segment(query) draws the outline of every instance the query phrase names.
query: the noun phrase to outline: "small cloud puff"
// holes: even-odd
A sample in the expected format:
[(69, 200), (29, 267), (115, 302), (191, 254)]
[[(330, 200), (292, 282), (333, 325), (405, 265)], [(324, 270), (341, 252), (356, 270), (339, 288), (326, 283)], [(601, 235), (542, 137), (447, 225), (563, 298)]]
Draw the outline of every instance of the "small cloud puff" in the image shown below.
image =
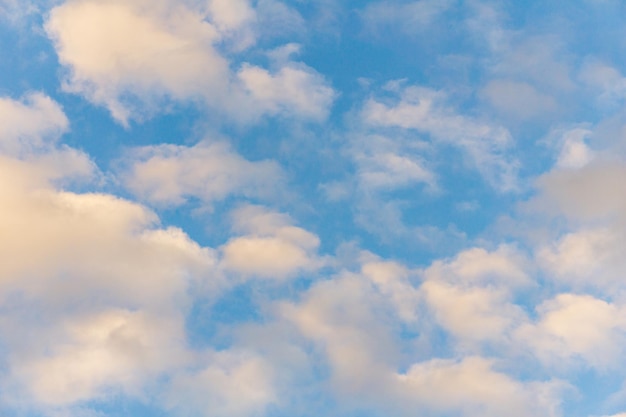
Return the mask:
[(231, 149), (230, 145), (225, 142), (212, 142), (207, 140), (191, 147), (179, 145), (159, 145), (136, 148), (122, 161), (125, 166), (121, 174), (126, 187), (143, 200), (162, 205), (182, 205), (190, 198), (197, 198), (209, 206), (232, 195), (244, 196), (250, 198), (265, 198), (276, 195), (284, 181), (284, 173), (274, 161), (264, 161), (252, 162), (245, 159)]
[(222, 256), (221, 265), (228, 271), (247, 276), (281, 280), (295, 276), (299, 273), (311, 271), (319, 268), (324, 262), (315, 254), (320, 242), (317, 236), (301, 228), (291, 225), (292, 221), (288, 216), (270, 211), (262, 207), (254, 206), (244, 206), (233, 213), (235, 231), (244, 235), (232, 238), (221, 247)]

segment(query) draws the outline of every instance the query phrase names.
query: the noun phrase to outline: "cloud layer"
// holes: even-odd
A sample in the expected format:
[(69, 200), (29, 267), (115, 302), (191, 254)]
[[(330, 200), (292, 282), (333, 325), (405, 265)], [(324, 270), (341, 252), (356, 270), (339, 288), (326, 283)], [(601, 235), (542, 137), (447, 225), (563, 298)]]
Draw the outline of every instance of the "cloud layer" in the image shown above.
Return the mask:
[(191, 416), (210, 417), (318, 416), (533, 417), (623, 417), (625, 408), (626, 294), (623, 284), (626, 245), (624, 112), (623, 19), (618, 2), (580, 1), (512, 5), (497, 1), (370, 0), (363, 3), (295, 2), (276, 0), (74, 0), (18, 2), (0, 0), (0, 277), (0, 414), (21, 417)]

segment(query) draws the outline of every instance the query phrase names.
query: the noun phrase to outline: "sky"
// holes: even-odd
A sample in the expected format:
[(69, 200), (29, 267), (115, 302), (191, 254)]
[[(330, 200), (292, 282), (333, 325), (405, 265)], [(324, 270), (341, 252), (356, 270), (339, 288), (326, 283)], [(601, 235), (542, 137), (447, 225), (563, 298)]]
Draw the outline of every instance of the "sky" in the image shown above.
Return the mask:
[(0, 416), (30, 417), (626, 417), (626, 24), (626, 4), (617, 0), (314, 0), (0, 0)]

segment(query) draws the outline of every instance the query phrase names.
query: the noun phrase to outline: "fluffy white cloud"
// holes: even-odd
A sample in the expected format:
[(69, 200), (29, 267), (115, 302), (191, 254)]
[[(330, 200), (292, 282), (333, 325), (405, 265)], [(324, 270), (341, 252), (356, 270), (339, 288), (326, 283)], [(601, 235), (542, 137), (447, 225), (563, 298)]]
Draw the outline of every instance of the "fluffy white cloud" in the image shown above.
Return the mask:
[(19, 156), (24, 153), (28, 153), (48, 147), (56, 141), (60, 135), (68, 130), (69, 122), (59, 104), (41, 93), (31, 93), (19, 101), (7, 98), (0, 98), (0, 151), (4, 154)]
[(215, 28), (195, 14), (181, 6), (164, 11), (170, 18), (166, 20), (155, 10), (143, 7), (141, 2), (118, 2), (70, 1), (52, 10), (45, 28), (55, 44), (60, 61), (68, 67), (69, 72), (65, 86), (67, 90), (85, 95), (90, 101), (108, 107), (114, 118), (126, 124), (134, 110), (130, 101), (124, 101), (123, 95), (129, 93), (147, 101), (169, 93), (175, 98), (200, 97), (206, 90), (216, 97), (224, 97), (224, 87), (228, 81), (228, 63), (213, 49), (212, 44), (218, 37)]
[(223, 31), (233, 31), (247, 25), (256, 18), (255, 10), (252, 7), (249, 0), (210, 0), (208, 3), (208, 10), (213, 22)]
[[(416, 411), (427, 415), (452, 414), (466, 417), (499, 416), (504, 413), (522, 417), (540, 415), (559, 416), (559, 391), (564, 385), (557, 381), (522, 383), (502, 372), (496, 371), (494, 361), (479, 357), (468, 357), (457, 360), (432, 359), (421, 362), (409, 362), (407, 372), (397, 372), (398, 366), (406, 367), (398, 345), (402, 342), (393, 335), (399, 330), (394, 323), (397, 318), (416, 324), (421, 331), (427, 332), (426, 322), (415, 313), (421, 310), (421, 295), (407, 280), (407, 271), (400, 265), (364, 257), (360, 273), (345, 273), (313, 286), (298, 303), (285, 303), (280, 310), (284, 318), (295, 325), (304, 336), (314, 341), (324, 353), (331, 370), (330, 382), (336, 395), (346, 404), (380, 410), (397, 415), (414, 415)], [(492, 310), (493, 321), (485, 320), (477, 325), (488, 325), (483, 331), (499, 331), (503, 327), (496, 323), (498, 311)], [(411, 344), (412, 353), (419, 355), (419, 343)], [(493, 306), (484, 303), (479, 307), (487, 310)], [(465, 314), (461, 320), (472, 320), (472, 315)], [(460, 308), (459, 315), (465, 312)]]
[(530, 283), (530, 279), (526, 271), (527, 261), (524, 257), (514, 246), (502, 245), (495, 250), (490, 252), (478, 247), (465, 250), (459, 253), (455, 258), (448, 262), (437, 260), (424, 272), (425, 278), (429, 280), (441, 280), (463, 285), (477, 285), (491, 284), (497, 287), (508, 289), (526, 285)]
[(620, 294), (624, 268), (626, 263), (622, 254), (626, 243), (626, 239), (620, 230), (604, 229), (589, 229), (568, 233), (552, 244), (541, 247), (538, 251), (537, 256), (540, 263), (545, 269), (549, 277), (571, 288), (582, 289), (599, 288), (616, 295)]
[(304, 336), (316, 342), (323, 351), (331, 372), (331, 383), (337, 395), (351, 397), (356, 396), (371, 405), (375, 394), (385, 390), (385, 383), (390, 376), (386, 369), (396, 360), (398, 353), (391, 334), (389, 305), (386, 305), (372, 285), (357, 275), (348, 274), (331, 280), (318, 283), (305, 294), (302, 301), (296, 304), (284, 304), (281, 311), (287, 321), (293, 323)]
[[(167, 306), (172, 297), (183, 296), (188, 284), (187, 274), (198, 278), (202, 276), (211, 277), (209, 272), (214, 261), (210, 250), (202, 248), (192, 241), (180, 230), (175, 228), (161, 229), (155, 228), (156, 216), (141, 206), (103, 194), (79, 194), (42, 189), (28, 190), (3, 187), (0, 206), (2, 228), (7, 231), (7, 237), (0, 240), (0, 248), (7, 257), (0, 267), (1, 297), (5, 299), (16, 291), (43, 298), (42, 302), (53, 300), (61, 306), (69, 302), (91, 304), (121, 302), (131, 306)], [(83, 298), (79, 294), (99, 294), (96, 300)], [(158, 263), (152, 262), (155, 257), (159, 259)]]
[(248, 27), (256, 16), (250, 4), (244, 1), (228, 2), (213, 0), (205, 8), (183, 2), (137, 0), (126, 2), (115, 0), (100, 2), (89, 0), (70, 0), (52, 9), (46, 24), (46, 31), (53, 41), (60, 61), (67, 69), (64, 85), (65, 90), (82, 95), (95, 104), (105, 106), (116, 120), (125, 125), (132, 119), (140, 119), (161, 110), (167, 99), (201, 101), (221, 113), (230, 115), (238, 120), (250, 120), (265, 114), (285, 114), (317, 119), (324, 118), (335, 93), (316, 72), (305, 66), (288, 65), (271, 74), (262, 68), (245, 65), (236, 74), (231, 71), (229, 60), (215, 48), (216, 44), (234, 37), (235, 49), (251, 44), (255, 40)]
[(314, 270), (322, 265), (322, 261), (317, 257), (316, 252), (320, 242), (317, 236), (301, 228), (293, 226), (289, 216), (269, 211), (264, 208), (256, 206), (246, 206), (234, 211), (234, 230), (243, 235), (231, 239), (221, 247), (222, 257), (221, 265), (228, 270), (247, 276), (256, 276), (265, 278), (284, 279), (293, 276), (298, 273)]
[(0, 134), (0, 242), (0, 298), (3, 307), (0, 322), (3, 339), (3, 392), (0, 402), (40, 413), (56, 410), (64, 414), (77, 404), (115, 393), (142, 397), (145, 389), (162, 375), (188, 365), (193, 355), (186, 346), (184, 315), (189, 306), (191, 289), (216, 292), (221, 284), (213, 251), (194, 242), (181, 229), (160, 227), (157, 216), (145, 207), (107, 194), (70, 192), (59, 189), (51, 183), (71, 175), (92, 173), (93, 165), (83, 153), (56, 144), (59, 135), (67, 129), (67, 119), (58, 105), (45, 96), (34, 94), (22, 102), (0, 99), (5, 119)]
[(557, 160), (556, 165), (558, 168), (575, 169), (581, 168), (590, 163), (594, 158), (594, 153), (586, 143), (586, 139), (592, 132), (587, 129), (579, 128), (574, 128), (563, 133), (561, 137), (558, 141), (560, 146), (560, 151)]
[(395, 262), (385, 262), (378, 259), (366, 259), (361, 269), (361, 273), (372, 281), (380, 293), (389, 299), (396, 311), (399, 318), (403, 321), (409, 323), (414, 323), (418, 320), (418, 316), (417, 312), (420, 299), (419, 294), (415, 287), (410, 283), (410, 271), (402, 265)]
[(441, 325), (445, 329), (463, 342), (482, 341), (500, 341), (519, 322), (523, 320), (524, 314), (520, 308), (512, 304), (506, 291), (489, 288), (466, 288), (439, 282), (430, 281), (423, 284), (421, 288), (435, 318)]
[(413, 365), (407, 372), (396, 377), (402, 385), (402, 389), (408, 412), (410, 405), (435, 412), (470, 417), (493, 417), (505, 415), (519, 417), (529, 417), (539, 415), (555, 417), (560, 415), (558, 393), (563, 387), (562, 383), (555, 381), (525, 384), (515, 380), (503, 373), (495, 371), (493, 362), (480, 357), (467, 357), (460, 361), (436, 359)]
[(249, 162), (233, 151), (227, 143), (204, 141), (192, 147), (173, 145), (159, 145), (134, 149), (125, 161), (129, 166), (124, 174), (126, 186), (142, 199), (159, 204), (181, 204), (191, 197), (198, 198), (207, 204), (224, 199), (230, 195), (241, 195), (253, 198), (260, 198), (275, 195), (283, 182), (283, 174), (277, 164), (271, 161)]
[(47, 96), (40, 93), (31, 93), (19, 100), (4, 97), (0, 98), (0, 170), (3, 174), (4, 187), (7, 191), (15, 187), (38, 184), (42, 185), (52, 180), (58, 180), (69, 177), (90, 177), (96, 169), (88, 156), (77, 150), (58, 144), (60, 136), (68, 130), (69, 122), (60, 105)]
[(182, 321), (166, 317), (153, 317), (142, 312), (123, 310), (109, 310), (93, 315), (68, 319), (51, 340), (41, 340), (37, 347), (27, 346), (26, 353), (22, 351), (15, 352), (12, 359), (14, 376), (27, 387), (36, 402), (52, 406), (60, 406), (100, 398), (111, 392), (123, 392), (127, 394), (141, 395), (142, 388), (162, 373), (175, 368), (185, 366), (191, 357), (184, 349), (184, 327)]
[(537, 308), (540, 316), (536, 324), (528, 324), (520, 327), (517, 332), (518, 339), (530, 346), (540, 360), (553, 365), (560, 365), (563, 361), (582, 360), (589, 365), (602, 369), (606, 369), (614, 364), (622, 354), (626, 335), (626, 310), (622, 307), (587, 295), (561, 294), (551, 300), (548, 300)]
[(328, 86), (323, 78), (309, 67), (302, 65), (287, 64), (273, 74), (262, 68), (245, 64), (238, 72), (237, 76), (252, 101), (248, 104), (250, 114), (270, 114), (293, 113), (315, 120), (321, 120), (325, 119), (335, 96), (333, 89)]
[(459, 339), (463, 348), (469, 347), (467, 343), (486, 341), (502, 342), (507, 340), (509, 332), (526, 319), (522, 309), (511, 302), (515, 289), (528, 286), (531, 282), (525, 270), (527, 262), (524, 258), (514, 247), (503, 245), (490, 253), (482, 248), (474, 248), (463, 251), (450, 261), (435, 261), (423, 274), (425, 280), (420, 289), (423, 293), (435, 320), (445, 329)]
[(278, 398), (273, 386), (272, 370), (264, 360), (256, 355), (241, 351), (228, 351), (208, 354), (209, 365), (192, 373), (182, 373), (174, 378), (164, 400), (166, 407), (175, 411), (177, 415), (185, 416), (228, 417), (239, 417), (262, 416), (268, 406), (278, 402)]
[(461, 348), (470, 348), (472, 343), (484, 341), (505, 342), (510, 331), (526, 320), (523, 310), (512, 302), (514, 292), (518, 289), (528, 287), (532, 282), (526, 272), (528, 262), (518, 250), (511, 246), (504, 245), (491, 252), (481, 248), (468, 249), (460, 253), (452, 260), (445, 262), (441, 260), (436, 261), (422, 273), (425, 280), (420, 289), (436, 321), (445, 329), (459, 339)]

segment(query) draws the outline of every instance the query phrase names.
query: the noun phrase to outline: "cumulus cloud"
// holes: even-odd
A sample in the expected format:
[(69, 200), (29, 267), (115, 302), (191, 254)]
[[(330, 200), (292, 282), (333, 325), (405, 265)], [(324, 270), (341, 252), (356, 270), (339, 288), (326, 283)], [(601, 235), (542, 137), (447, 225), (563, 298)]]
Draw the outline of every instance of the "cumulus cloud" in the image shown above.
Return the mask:
[(471, 343), (484, 341), (503, 342), (507, 340), (508, 334), (526, 319), (523, 309), (513, 303), (513, 295), (517, 289), (528, 286), (531, 281), (525, 270), (527, 261), (516, 249), (510, 246), (502, 246), (491, 253), (482, 248), (471, 248), (460, 253), (452, 260), (447, 262), (435, 261), (423, 274), (425, 281), (420, 288), (435, 319), (441, 326), (460, 340), (462, 347), (468, 347)]
[(626, 318), (624, 308), (589, 295), (561, 294), (552, 299), (545, 302), (537, 308), (540, 316), (536, 324), (528, 324), (520, 327), (517, 332), (517, 337), (533, 349), (537, 357), (551, 365), (560, 365), (562, 361), (580, 361), (600, 369), (607, 369), (621, 356), (624, 343)]
[[(211, 251), (200, 247), (177, 228), (155, 229), (157, 218), (153, 213), (141, 206), (105, 194), (78, 194), (47, 189), (17, 189), (3, 186), (2, 199), (2, 227), (12, 239), (2, 239), (0, 246), (8, 258), (0, 268), (4, 299), (16, 291), (44, 298), (42, 302), (55, 299), (59, 307), (72, 300), (79, 303), (82, 298), (77, 296), (84, 292), (98, 294), (99, 303), (120, 302), (136, 307), (167, 305), (172, 297), (183, 296), (187, 285), (186, 271), (195, 276), (209, 270), (214, 261)], [(161, 261), (157, 265), (151, 261), (157, 253)]]
[(440, 260), (435, 260), (431, 266), (423, 273), (428, 280), (441, 280), (463, 285), (484, 285), (488, 284), (507, 289), (528, 285), (531, 281), (526, 269), (528, 262), (520, 251), (513, 246), (507, 245), (501, 245), (495, 250), (491, 252), (479, 247), (467, 249), (461, 252), (453, 259), (447, 262)]
[(197, 198), (208, 205), (232, 195), (240, 195), (252, 198), (261, 198), (275, 195), (284, 181), (284, 176), (280, 168), (275, 162), (269, 161), (252, 162), (245, 159), (232, 150), (226, 142), (218, 142), (204, 141), (192, 147), (173, 145), (159, 145), (133, 149), (129, 156), (123, 162), (128, 166), (122, 174), (126, 185), (131, 191), (144, 200), (158, 204), (180, 205), (190, 198)]
[[(19, 100), (4, 97), (0, 98), (0, 169), (3, 173), (7, 189), (26, 184), (44, 183), (70, 177), (89, 177), (95, 172), (95, 167), (86, 154), (58, 143), (60, 136), (69, 129), (69, 122), (60, 105), (49, 97), (41, 93), (32, 92)], [(20, 172), (13, 177), (12, 171)]]
[[(247, 23), (254, 20), (255, 14), (250, 4), (244, 1), (236, 2), (210, 1), (207, 9), (169, 1), (150, 3), (142, 0), (97, 2), (86, 0), (70, 0), (56, 7), (51, 11), (45, 27), (66, 70), (64, 90), (82, 95), (95, 104), (106, 107), (117, 121), (125, 125), (132, 119), (142, 119), (162, 110), (168, 99), (203, 102), (219, 112), (228, 114), (238, 120), (250, 120), (265, 114), (284, 114), (319, 119), (325, 116), (334, 94), (319, 74), (304, 65), (291, 65), (280, 68), (276, 74), (270, 74), (267, 70), (246, 64), (235, 74), (231, 71), (229, 59), (215, 46), (247, 27)], [(240, 47), (253, 43), (249, 34), (238, 40)]]
[(61, 62), (68, 67), (69, 73), (65, 81), (65, 90), (85, 95), (90, 101), (108, 108), (114, 118), (126, 125), (133, 112), (132, 101), (126, 103), (122, 97), (126, 94), (135, 95), (146, 101), (168, 93), (175, 98), (199, 97), (205, 89), (217, 97), (224, 97), (223, 86), (228, 82), (228, 62), (211, 47), (219, 35), (214, 27), (183, 7), (173, 7), (167, 19), (141, 7), (141, 2), (114, 2), (70, 1), (52, 9), (45, 28), (53, 41)]
[[(192, 383), (213, 381), (220, 390), (213, 390), (208, 403), (228, 415), (248, 415), (262, 409), (274, 398), (267, 379), (268, 370), (259, 359), (238, 359), (226, 350), (217, 356), (195, 351), (188, 346), (185, 319), (197, 290), (215, 297), (224, 283), (220, 277), (216, 252), (191, 240), (181, 229), (161, 226), (155, 213), (142, 205), (107, 194), (70, 192), (56, 187), (53, 181), (77, 174), (75, 162), (91, 169), (93, 165), (83, 153), (57, 144), (60, 135), (67, 130), (67, 119), (58, 105), (45, 96), (35, 94), (21, 101), (0, 99), (6, 119), (0, 132), (0, 249), (3, 255), (0, 264), (0, 299), (3, 305), (0, 326), (3, 335), (2, 406), (48, 415), (76, 415), (83, 404), (115, 396), (143, 398), (175, 390), (177, 385), (167, 384), (163, 377), (177, 375), (176, 384), (184, 385), (188, 369), (205, 369)], [(184, 405), (194, 415), (207, 405), (205, 394), (198, 394), (197, 401)], [(242, 387), (246, 387), (247, 403), (243, 402)], [(177, 408), (180, 403), (162, 405)], [(255, 375), (260, 379), (255, 383), (250, 379)]]
[(601, 289), (608, 293), (617, 295), (621, 293), (620, 287), (626, 262), (622, 255), (626, 241), (623, 231), (604, 228), (594, 228), (575, 231), (566, 234), (554, 242), (540, 247), (537, 252), (537, 258), (549, 277), (569, 288), (589, 290), (590, 289)]
[(258, 206), (245, 206), (235, 211), (233, 215), (234, 223), (234, 230), (242, 235), (231, 238), (226, 244), (221, 247), (222, 257), (222, 266), (228, 270), (247, 276), (255, 276), (274, 279), (284, 279), (293, 276), (298, 273), (315, 270), (322, 265), (322, 261), (317, 257), (316, 252), (320, 242), (317, 236), (301, 228), (292, 225), (292, 220), (286, 215), (273, 212)]
[(507, 415), (519, 417), (542, 415), (555, 417), (560, 415), (560, 405), (556, 395), (564, 387), (560, 381), (553, 381), (524, 384), (494, 370), (492, 361), (479, 357), (467, 357), (461, 361), (441, 360), (437, 359), (413, 365), (406, 373), (396, 376), (403, 386), (403, 392), (410, 400), (409, 404), (431, 411), (447, 413), (470, 417)]
[[(335, 394), (344, 403), (391, 412), (395, 415), (411, 415), (418, 411), (429, 415), (452, 414), (469, 417), (501, 415), (506, 412), (518, 416), (560, 416), (558, 395), (564, 384), (558, 381), (530, 382), (524, 383), (496, 370), (494, 361), (481, 357), (468, 357), (461, 359), (433, 359), (406, 363), (400, 352), (400, 344), (407, 341), (396, 338), (394, 333), (401, 330), (392, 323), (399, 318), (415, 325), (426, 333), (426, 317), (420, 317), (417, 312), (423, 312), (421, 291), (407, 280), (407, 270), (400, 265), (380, 261), (365, 255), (359, 272), (341, 274), (328, 281), (318, 283), (308, 290), (300, 302), (284, 303), (280, 311), (284, 318), (295, 325), (303, 335), (315, 342), (324, 353), (331, 371), (330, 380)], [(498, 312), (493, 309), (492, 321), (487, 320), (477, 324), (473, 331), (499, 331)], [(466, 321), (473, 319), (454, 298), (458, 314)], [(478, 303), (482, 309), (489, 310), (492, 305)], [(401, 373), (396, 370), (400, 366), (405, 366), (407, 370)], [(419, 349), (417, 344), (411, 344), (411, 349)]]
[(124, 392), (128, 394), (141, 395), (141, 389), (148, 381), (173, 368), (184, 366), (191, 357), (184, 349), (184, 328), (181, 321), (165, 317), (154, 317), (142, 312), (134, 312), (126, 310), (109, 310), (93, 315), (68, 319), (53, 339), (42, 345), (40, 352), (30, 352), (26, 355), (19, 351), (14, 358), (14, 376), (28, 387), (35, 401), (50, 406), (60, 406), (100, 398), (110, 392)]
[(182, 416), (233, 417), (263, 416), (267, 407), (278, 402), (278, 398), (273, 386), (272, 370), (262, 358), (248, 352), (235, 350), (208, 354), (207, 362), (210, 364), (193, 373), (181, 373), (174, 378), (164, 400), (165, 406)]
[(429, 281), (423, 284), (422, 289), (435, 318), (441, 326), (464, 342), (493, 340), (498, 341), (524, 317), (522, 310), (517, 306), (512, 304), (506, 291), (489, 288), (466, 288), (438, 282)]
[(18, 156), (22, 153), (31, 153), (54, 143), (69, 127), (69, 122), (59, 104), (54, 101), (49, 97), (39, 93), (30, 93), (19, 101), (4, 97), (0, 99), (0, 149), (2, 153)]
[(322, 120), (326, 118), (335, 94), (332, 88), (328, 87), (322, 77), (309, 67), (302, 65), (289, 64), (279, 69), (275, 74), (257, 66), (245, 65), (238, 71), (237, 76), (251, 100), (249, 107), (250, 112), (261, 114), (278, 114), (292, 112), (314, 120)]

